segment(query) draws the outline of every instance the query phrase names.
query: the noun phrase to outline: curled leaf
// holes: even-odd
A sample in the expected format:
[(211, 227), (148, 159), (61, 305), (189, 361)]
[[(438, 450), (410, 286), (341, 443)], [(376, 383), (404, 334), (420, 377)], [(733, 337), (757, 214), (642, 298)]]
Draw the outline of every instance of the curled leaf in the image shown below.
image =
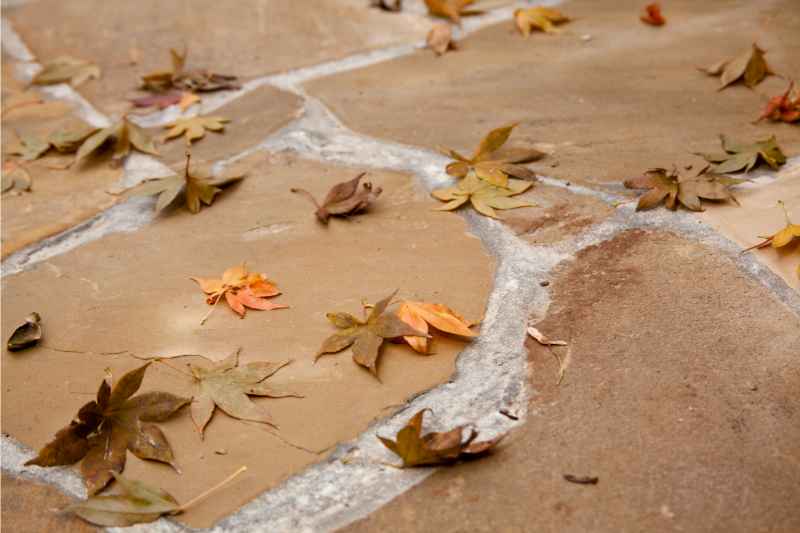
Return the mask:
[[(478, 335), (469, 329), (470, 325), (463, 317), (453, 310), (442, 304), (407, 300), (400, 303), (396, 315), (404, 322), (413, 328), (427, 335), (429, 325), (440, 331), (464, 337), (474, 337)], [(428, 337), (407, 336), (403, 339), (416, 351), (420, 353), (428, 353)]]
[(660, 5), (657, 3), (652, 3), (645, 6), (645, 13), (640, 16), (640, 20), (645, 23), (650, 25), (657, 26), (661, 26), (665, 24), (667, 20), (662, 16)]
[(364, 182), (363, 188), (359, 189), (359, 182), (367, 173), (362, 173), (351, 180), (339, 183), (331, 188), (321, 205), (317, 201), (311, 193), (304, 189), (296, 188), (290, 188), (291, 192), (305, 195), (317, 208), (315, 214), (318, 220), (326, 225), (330, 216), (349, 216), (365, 211), (378, 197), (383, 190), (379, 187), (373, 188), (372, 182)]
[(781, 95), (770, 98), (763, 112), (756, 122), (766, 119), (776, 122), (781, 122), (792, 123), (800, 121), (800, 93), (795, 94), (793, 98), (794, 81), (791, 81), (786, 91)]
[(540, 344), (546, 346), (566, 346), (568, 342), (559, 340), (551, 340), (543, 334), (534, 326), (529, 326), (526, 332)]
[(720, 77), (720, 90), (721, 90), (741, 79), (748, 88), (753, 88), (763, 80), (768, 75), (773, 74), (765, 59), (765, 50), (759, 48), (757, 44), (753, 43), (751, 49), (744, 52), (732, 59), (727, 60), (723, 60), (707, 68), (700, 68), (700, 70), (712, 76), (716, 76)]
[(555, 9), (544, 7), (518, 8), (513, 14), (516, 26), (519, 31), (525, 38), (529, 37), (533, 29), (539, 30), (548, 33), (559, 33), (561, 30), (555, 26), (571, 21), (570, 19), (559, 11)]
[(24, 322), (14, 330), (7, 342), (7, 347), (9, 351), (19, 351), (28, 348), (37, 344), (42, 337), (41, 317), (38, 313), (34, 312), (26, 317)]
[(647, 171), (643, 176), (624, 181), (626, 188), (641, 189), (649, 189), (649, 191), (641, 196), (637, 205), (636, 211), (654, 208), (663, 202), (669, 209), (676, 210), (679, 204), (693, 211), (702, 211), (701, 199), (712, 200), (736, 200), (728, 188), (732, 185), (742, 183), (744, 180), (719, 175), (709, 172), (705, 169), (695, 176), (680, 176), (675, 168), (671, 171), (661, 168), (655, 168)]

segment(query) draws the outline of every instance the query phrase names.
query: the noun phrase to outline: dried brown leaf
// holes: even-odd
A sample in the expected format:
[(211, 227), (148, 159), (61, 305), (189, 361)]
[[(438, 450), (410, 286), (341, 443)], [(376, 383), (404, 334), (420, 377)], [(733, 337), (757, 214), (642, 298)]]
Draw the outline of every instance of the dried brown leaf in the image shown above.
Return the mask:
[(366, 210), (372, 202), (376, 200), (383, 190), (379, 187), (373, 188), (372, 182), (364, 182), (363, 188), (359, 189), (359, 182), (367, 173), (362, 173), (351, 180), (339, 183), (332, 187), (321, 205), (317, 201), (311, 193), (304, 189), (296, 188), (290, 188), (291, 192), (303, 194), (316, 206), (315, 214), (320, 223), (327, 224), (330, 216), (348, 216), (357, 214)]

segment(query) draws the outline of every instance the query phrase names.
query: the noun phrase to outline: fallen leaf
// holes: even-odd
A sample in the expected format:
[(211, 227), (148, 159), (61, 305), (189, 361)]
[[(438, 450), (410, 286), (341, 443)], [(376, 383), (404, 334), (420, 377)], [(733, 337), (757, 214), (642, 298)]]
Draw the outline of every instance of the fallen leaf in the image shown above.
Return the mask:
[(67, 509), (84, 520), (93, 524), (112, 527), (117, 526), (122, 527), (152, 522), (162, 516), (179, 514), (214, 492), (248, 469), (243, 466), (226, 479), (187, 502), (181, 505), (168, 493), (162, 489), (150, 486), (142, 482), (126, 478), (112, 471), (112, 474), (122, 491), (120, 494), (97, 496), (90, 496), (87, 500), (71, 505)]
[(525, 38), (529, 37), (533, 29), (541, 30), (546, 33), (558, 33), (561, 31), (556, 25), (565, 23), (570, 21), (569, 17), (565, 16), (559, 11), (555, 9), (544, 7), (533, 7), (531, 8), (523, 8), (515, 10), (514, 14), (514, 18), (517, 28)]
[(160, 110), (179, 103), (185, 93), (178, 91), (168, 91), (170, 92), (158, 93), (136, 98), (130, 100), (135, 107), (145, 108), (156, 107)]
[(559, 340), (551, 340), (543, 334), (536, 328), (533, 326), (529, 326), (526, 332), (540, 344), (546, 346), (565, 346), (569, 343)]
[(398, 12), (402, 11), (402, 0), (371, 0), (370, 7), (374, 7), (388, 12)]
[(426, 40), (427, 47), (435, 52), (437, 56), (442, 55), (448, 51), (457, 49), (457, 45), (453, 40), (451, 26), (445, 23), (437, 23), (432, 28), (428, 34)]
[(655, 168), (647, 171), (643, 176), (625, 181), (625, 187), (633, 189), (649, 189), (649, 191), (640, 197), (636, 211), (654, 208), (664, 201), (668, 208), (674, 210), (681, 204), (693, 211), (702, 211), (701, 199), (712, 200), (736, 200), (728, 188), (732, 185), (742, 183), (744, 180), (713, 174), (704, 169), (695, 176), (687, 176), (679, 175), (676, 168), (669, 172), (662, 168)]
[(203, 438), (205, 428), (217, 407), (233, 418), (275, 425), (268, 413), (250, 400), (249, 396), (262, 396), (274, 398), (289, 397), (301, 397), (296, 394), (271, 387), (264, 381), (283, 367), (289, 364), (292, 360), (284, 360), (276, 363), (263, 361), (249, 363), (240, 367), (238, 361), (239, 349), (227, 358), (208, 369), (190, 365), (191, 371), (196, 381), (198, 392), (194, 397), (191, 409), (192, 418), (201, 438)]
[(41, 323), (41, 318), (38, 313), (34, 312), (27, 316), (22, 324), (15, 329), (7, 342), (7, 349), (10, 351), (19, 351), (36, 345), (42, 337), (43, 333)]
[(97, 398), (81, 407), (75, 419), (56, 434), (55, 439), (42, 448), (36, 457), (26, 462), (25, 465), (50, 466), (69, 465), (81, 460), (81, 471), (89, 494), (95, 494), (101, 490), (111, 481), (114, 472), (119, 473), (123, 471), (126, 461), (126, 449), (141, 459), (155, 460), (176, 467), (172, 450), (166, 438), (158, 426), (152, 423), (164, 421), (190, 402), (190, 399), (163, 392), (150, 392), (134, 396), (141, 384), (149, 363), (142, 366), (123, 375), (112, 388), (104, 379), (97, 393)]
[(196, 103), (200, 102), (201, 98), (197, 94), (190, 92), (183, 92), (180, 101), (177, 103), (182, 112), (186, 111), (190, 107)]
[(470, 172), (467, 177), (459, 181), (457, 186), (434, 190), (432, 196), (447, 203), (437, 208), (437, 210), (452, 211), (469, 202), (476, 211), (485, 216), (493, 218), (499, 218), (495, 209), (502, 210), (536, 206), (534, 204), (511, 197), (524, 192), (532, 186), (533, 182), (513, 179), (508, 180), (507, 187), (495, 186), (478, 179), (474, 173)]
[(32, 178), (25, 166), (14, 161), (7, 161), (3, 163), (2, 178), (2, 193), (21, 194), (25, 192), (30, 192), (32, 185)]
[(68, 153), (75, 152), (86, 139), (100, 130), (82, 122), (77, 126), (72, 126), (54, 131), (44, 137), (39, 137), (35, 135), (25, 135), (18, 137), (17, 143), (8, 150), (8, 154), (20, 156), (24, 160), (35, 160), (45, 155), (52, 148), (61, 153)]
[(18, 156), (27, 161), (35, 160), (43, 156), (50, 148), (50, 143), (46, 140), (33, 135), (23, 135), (17, 137), (17, 145), (8, 150), (9, 154)]
[[(443, 332), (465, 337), (474, 337), (478, 335), (469, 329), (470, 324), (460, 315), (445, 305), (435, 303), (412, 301), (407, 300), (400, 303), (396, 315), (404, 322), (418, 331), (428, 335), (429, 325)], [(416, 351), (420, 353), (428, 353), (428, 344), (427, 337), (407, 336), (403, 339)]]
[(272, 310), (288, 308), (287, 305), (271, 303), (267, 299), (281, 294), (276, 285), (262, 274), (256, 273), (249, 273), (244, 265), (229, 268), (224, 272), (221, 279), (191, 277), (208, 296), (206, 300), (208, 304), (214, 306), (224, 297), (231, 309), (244, 318), (247, 308), (262, 310)]
[(99, 152), (106, 146), (110, 145), (113, 153), (112, 157), (114, 161), (119, 161), (127, 156), (132, 148), (146, 154), (158, 155), (152, 138), (140, 127), (123, 117), (119, 123), (97, 131), (85, 139), (76, 153), (75, 162), (79, 162), (91, 155)]
[(154, 209), (158, 212), (170, 205), (183, 193), (186, 207), (193, 214), (199, 213), (203, 204), (210, 206), (213, 202), (217, 194), (221, 193), (224, 186), (244, 179), (245, 174), (236, 169), (224, 172), (217, 176), (211, 175), (210, 168), (190, 169), (190, 154), (187, 153), (186, 163), (183, 175), (175, 175), (149, 180), (130, 190), (127, 194), (133, 196), (159, 196)]
[(775, 96), (770, 99), (762, 114), (756, 121), (757, 122), (766, 118), (772, 121), (791, 123), (800, 121), (800, 93), (796, 94), (793, 100), (792, 95), (795, 81), (791, 81), (786, 91), (781, 95)]
[(487, 441), (474, 442), (478, 435), (477, 430), (471, 429), (465, 439), (463, 435), (464, 426), (458, 426), (447, 432), (433, 432), (422, 435), (422, 424), (424, 415), (427, 409), (422, 409), (411, 418), (404, 428), (397, 433), (395, 441), (378, 435), (379, 440), (390, 450), (403, 460), (403, 467), (421, 466), (447, 464), (462, 460), (472, 459), (489, 452), (505, 436), (504, 434)]
[(42, 70), (37, 73), (32, 79), (32, 83), (38, 85), (49, 85), (68, 82), (74, 87), (76, 87), (91, 79), (99, 79), (101, 74), (100, 68), (93, 63), (68, 56), (63, 56), (44, 64)]
[(358, 364), (366, 368), (377, 377), (377, 360), (384, 340), (410, 336), (427, 337), (427, 334), (417, 330), (404, 322), (395, 314), (386, 312), (387, 308), (397, 291), (376, 303), (365, 320), (361, 320), (348, 313), (327, 313), (327, 318), (340, 331), (326, 338), (315, 357), (315, 361), (323, 355), (340, 352), (352, 345), (353, 360)]
[(660, 5), (657, 3), (652, 3), (645, 6), (645, 13), (640, 16), (640, 20), (650, 25), (657, 26), (661, 26), (665, 24), (667, 20), (662, 16)]
[(321, 223), (327, 224), (330, 216), (345, 216), (354, 215), (364, 211), (369, 207), (370, 203), (376, 200), (383, 190), (379, 186), (373, 189), (372, 182), (365, 182), (362, 189), (359, 189), (359, 182), (367, 173), (362, 173), (351, 180), (339, 183), (331, 188), (321, 206), (316, 200), (312, 194), (305, 189), (291, 188), (291, 192), (304, 194), (317, 208), (315, 214)]
[(229, 120), (220, 116), (193, 116), (195, 117), (179, 118), (174, 122), (163, 126), (166, 128), (171, 128), (165, 135), (165, 139), (167, 140), (184, 135), (185, 137), (187, 146), (196, 140), (204, 137), (206, 130), (216, 132), (220, 132), (224, 131), (225, 125)]
[(719, 91), (741, 79), (748, 88), (753, 88), (758, 84), (768, 75), (773, 74), (765, 59), (765, 51), (759, 48), (754, 42), (751, 49), (746, 51), (732, 59), (727, 60), (723, 60), (707, 68), (700, 68), (700, 70), (710, 75), (720, 77), (720, 86)]
[(504, 155), (497, 153), (510, 136), (517, 123), (513, 123), (490, 131), (482, 140), (470, 159), (449, 148), (440, 149), (441, 152), (456, 160), (446, 166), (446, 171), (449, 175), (459, 178), (464, 178), (471, 169), (480, 178), (490, 184), (502, 187), (507, 187), (509, 176), (522, 179), (535, 180), (537, 174), (520, 164), (531, 162), (541, 158), (546, 154), (534, 149), (520, 149), (512, 150)]
[(580, 484), (587, 484), (596, 485), (600, 479), (595, 476), (578, 476), (570, 474), (564, 474), (563, 477), (566, 481), (573, 483)]
[(190, 71), (185, 69), (187, 52), (180, 53), (171, 48), (170, 52), (172, 64), (172, 69), (150, 73), (142, 77), (142, 88), (149, 91), (158, 92), (163, 92), (174, 88), (191, 92), (206, 92), (238, 89), (242, 87), (236, 82), (236, 76), (218, 74), (203, 70), (194, 70)]
[(725, 135), (720, 135), (721, 144), (724, 152), (711, 154), (701, 153), (695, 153), (715, 165), (711, 168), (714, 172), (722, 174), (743, 171), (747, 173), (761, 161), (765, 163), (775, 171), (786, 162), (786, 158), (778, 144), (774, 135), (767, 139), (749, 144), (745, 144), (733, 141)]
[(461, 24), (461, 17), (479, 15), (483, 13), (483, 10), (467, 9), (467, 7), (475, 2), (475, 0), (424, 0), (428, 10), (429, 14), (437, 17), (446, 18), (459, 25)]
[(786, 226), (782, 229), (771, 236), (761, 237), (763, 241), (742, 251), (743, 253), (754, 249), (761, 249), (766, 247), (779, 248), (785, 247), (792, 243), (795, 239), (800, 240), (800, 224), (793, 224), (783, 201), (778, 202), (784, 213), (786, 220)]

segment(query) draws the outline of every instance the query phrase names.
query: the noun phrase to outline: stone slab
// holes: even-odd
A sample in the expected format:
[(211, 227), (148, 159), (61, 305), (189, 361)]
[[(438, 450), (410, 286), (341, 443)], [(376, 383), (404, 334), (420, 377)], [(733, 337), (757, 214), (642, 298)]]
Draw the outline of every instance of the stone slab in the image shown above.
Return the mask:
[(2, 519), (4, 528), (8, 531), (13, 531), (21, 533), (29, 533), (51, 531), (68, 531), (72, 533), (91, 533), (99, 531), (99, 529), (62, 510), (74, 501), (57, 489), (53, 487), (10, 476), (2, 473)]
[[(295, 359), (273, 378), (307, 397), (262, 401), (280, 427), (275, 434), (263, 425), (242, 423), (217, 412), (201, 443), (187, 413), (163, 425), (184, 473), (180, 477), (163, 465), (142, 462), (129, 455), (126, 474), (160, 485), (182, 502), (245, 464), (249, 469), (240, 480), (214, 497), (213, 505), (198, 505), (179, 518), (192, 526), (207, 527), (254, 497), (311, 464), (322, 460), (336, 443), (356, 437), (373, 420), (397, 410), (407, 399), (448, 379), (464, 342), (437, 337), (434, 356), (419, 356), (399, 344), (386, 346), (379, 365), (380, 382), (353, 362), (349, 352), (323, 357), (315, 365), (312, 360), (323, 339), (334, 331), (324, 316), (327, 311), (358, 312), (363, 298), (373, 302), (399, 288), (401, 297), (445, 302), (471, 319), (481, 318), (492, 278), (492, 262), (477, 239), (467, 234), (463, 217), (432, 212), (430, 198), (406, 175), (371, 170), (368, 177), (385, 191), (369, 214), (320, 226), (307, 199), (289, 192), (290, 186), (303, 186), (320, 198), (332, 184), (353, 177), (359, 170), (326, 166), (279, 154), (265, 161), (263, 153), (249, 178), (222, 194), (211, 207), (194, 216), (181, 209), (167, 214), (135, 233), (113, 234), (2, 280), (2, 332), (5, 338), (20, 319), (34, 309), (42, 315), (46, 334), (41, 346), (18, 354), (3, 353), (3, 430), (33, 449), (42, 446), (92, 396), (107, 366), (118, 374), (141, 363), (131, 356), (196, 354), (218, 359), (243, 346), (242, 361)], [(244, 260), (253, 271), (264, 271), (284, 292), (276, 301), (292, 306), (287, 311), (249, 312), (243, 320), (221, 305), (203, 327), (198, 323), (208, 309), (202, 293), (188, 276), (212, 277)], [(147, 374), (142, 390), (165, 389), (181, 394), (192, 394), (191, 380), (173, 369), (156, 364)], [(187, 361), (181, 357), (170, 362), (180, 369)], [(213, 453), (224, 447), (226, 456)]]
[[(375, 513), (341, 531), (602, 532), (635, 531), (795, 531), (800, 529), (800, 448), (800, 411), (797, 406), (800, 377), (795, 355), (800, 352), (800, 318), (715, 251), (665, 233), (633, 231), (581, 252), (555, 277), (549, 314), (537, 327), (548, 336), (569, 341), (567, 348), (555, 348), (567, 362), (565, 379), (557, 386), (558, 364), (551, 352), (529, 338), (530, 374), (533, 391), (528, 422), (489, 458), (441, 470)], [(597, 485), (578, 485), (564, 481), (563, 474), (600, 477)]]
[[(516, 32), (510, 19), (462, 39), (459, 51), (438, 57), (427, 49), (387, 62), (306, 83), (307, 91), (321, 98), (349, 127), (370, 135), (434, 149), (439, 146), (471, 151), (489, 130), (509, 122), (521, 122), (511, 141), (553, 143), (554, 156), (532, 167), (545, 174), (572, 180), (618, 181), (652, 167), (699, 162), (690, 152), (719, 149), (717, 135), (724, 132), (744, 139), (765, 137), (774, 133), (789, 155), (800, 151), (800, 133), (795, 125), (752, 123), (769, 97), (785, 91), (786, 82), (773, 76), (752, 90), (737, 85), (718, 93), (718, 80), (696, 70), (747, 49), (754, 40), (768, 51), (767, 58), (774, 69), (787, 75), (800, 71), (800, 15), (793, 0), (782, 0), (768, 3), (675, 1), (664, 7), (668, 24), (656, 29), (637, 20), (643, 3), (632, 0), (604, 4), (600, 10), (594, 0), (574, 0), (559, 7), (573, 19), (558, 36), (535, 33), (526, 41)], [(556, 159), (557, 168), (545, 164)]]

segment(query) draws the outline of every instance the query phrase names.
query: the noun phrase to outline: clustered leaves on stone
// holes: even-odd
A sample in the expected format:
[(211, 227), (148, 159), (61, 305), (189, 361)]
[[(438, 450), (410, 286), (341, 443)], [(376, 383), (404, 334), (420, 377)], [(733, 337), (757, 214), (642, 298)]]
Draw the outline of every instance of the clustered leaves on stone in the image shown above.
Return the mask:
[(693, 211), (702, 211), (701, 199), (712, 200), (736, 200), (728, 188), (732, 185), (741, 183), (745, 180), (714, 174), (704, 169), (699, 173), (693, 176), (679, 174), (675, 168), (670, 171), (662, 168), (657, 168), (646, 171), (643, 176), (624, 181), (625, 186), (634, 189), (648, 189), (649, 191), (641, 196), (637, 205), (637, 211), (653, 208), (664, 202), (667, 208), (674, 210), (681, 205)]
[(357, 214), (366, 210), (372, 202), (376, 200), (383, 190), (379, 187), (373, 188), (372, 182), (364, 182), (363, 188), (359, 189), (359, 182), (367, 173), (361, 173), (351, 180), (339, 183), (332, 187), (320, 206), (315, 198), (309, 191), (299, 188), (290, 188), (291, 192), (303, 194), (313, 203), (316, 208), (315, 215), (321, 224), (327, 224), (330, 216), (348, 216)]
[(652, 3), (645, 6), (645, 12), (640, 16), (640, 20), (645, 23), (654, 26), (661, 26), (665, 24), (667, 20), (662, 16), (660, 5), (657, 3)]
[(189, 70), (185, 68), (188, 51), (179, 52), (171, 48), (170, 53), (173, 69), (153, 72), (142, 76), (142, 89), (158, 93), (176, 89), (192, 92), (209, 92), (223, 90), (232, 90), (242, 88), (237, 82), (236, 76), (213, 73), (206, 70)]

